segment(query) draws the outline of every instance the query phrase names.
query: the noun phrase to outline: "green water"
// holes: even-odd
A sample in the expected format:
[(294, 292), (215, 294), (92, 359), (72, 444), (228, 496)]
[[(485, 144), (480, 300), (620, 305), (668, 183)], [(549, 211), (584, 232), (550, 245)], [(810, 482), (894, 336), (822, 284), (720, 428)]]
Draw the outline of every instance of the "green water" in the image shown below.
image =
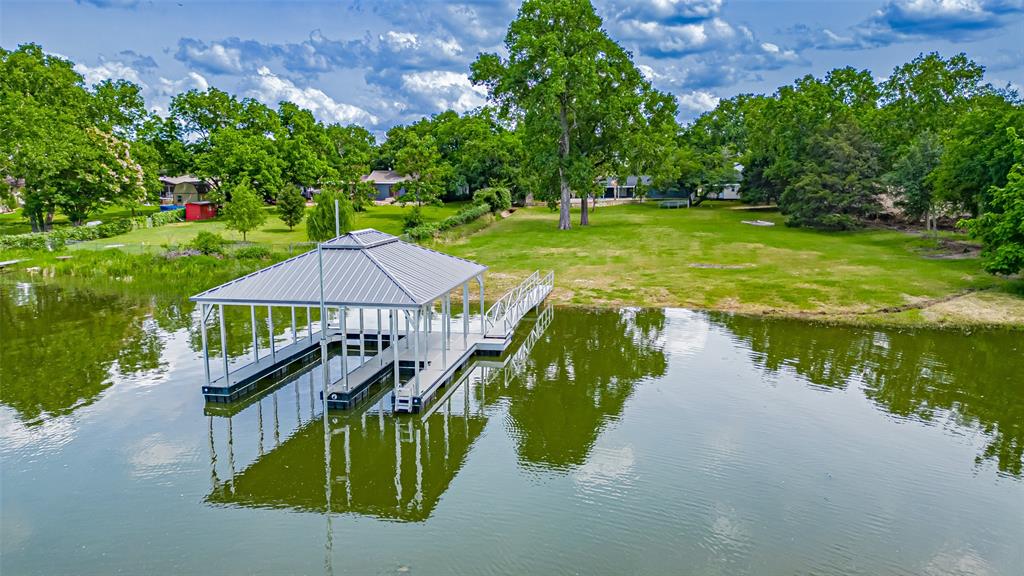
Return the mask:
[[(672, 310), (597, 310), (558, 308), (525, 321), (507, 357), (477, 363), (431, 416), (393, 416), (380, 394), (355, 411), (329, 415), (326, 431), (318, 399), (318, 366), (297, 372), (250, 401), (228, 408), (207, 408), (199, 392), (203, 374), (193, 308), (178, 298), (130, 296), (7, 281), (0, 291), (0, 574), (210, 573), (235, 574), (1019, 574), (1024, 563), (1024, 339), (1020, 333), (864, 330)], [(251, 331), (246, 310), (231, 317), (228, 352), (235, 362), (244, 362)], [(262, 347), (271, 338), (260, 318)], [(290, 337), (289, 328), (277, 329), (280, 342)], [(274, 325), (288, 326), (287, 312)]]

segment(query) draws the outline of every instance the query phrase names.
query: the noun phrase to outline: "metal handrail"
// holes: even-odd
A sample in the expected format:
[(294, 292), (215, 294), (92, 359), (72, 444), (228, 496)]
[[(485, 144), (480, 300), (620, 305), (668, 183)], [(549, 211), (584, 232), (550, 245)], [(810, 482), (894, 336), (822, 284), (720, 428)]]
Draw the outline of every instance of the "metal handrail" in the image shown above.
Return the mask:
[(554, 274), (551, 270), (542, 277), (539, 270), (533, 273), (516, 287), (505, 294), (489, 308), (485, 314), (485, 334), (491, 331), (500, 322), (503, 329), (506, 334), (515, 327), (528, 310), (538, 305), (553, 288), (554, 280)]

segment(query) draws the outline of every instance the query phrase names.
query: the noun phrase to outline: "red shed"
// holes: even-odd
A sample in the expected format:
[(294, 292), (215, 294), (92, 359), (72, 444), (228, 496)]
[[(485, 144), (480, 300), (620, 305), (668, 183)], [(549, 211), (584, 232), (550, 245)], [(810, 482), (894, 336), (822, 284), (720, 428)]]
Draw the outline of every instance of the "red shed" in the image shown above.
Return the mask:
[(217, 212), (216, 205), (209, 201), (186, 202), (186, 221), (213, 219), (217, 216)]

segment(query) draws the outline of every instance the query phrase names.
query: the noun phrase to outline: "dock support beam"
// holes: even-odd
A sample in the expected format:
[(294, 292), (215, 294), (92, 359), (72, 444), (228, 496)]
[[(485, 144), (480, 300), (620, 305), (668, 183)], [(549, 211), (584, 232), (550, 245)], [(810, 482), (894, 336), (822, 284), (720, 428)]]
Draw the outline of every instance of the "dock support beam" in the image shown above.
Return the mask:
[(463, 284), (463, 298), (462, 302), (463, 306), (463, 325), (464, 347), (468, 345), (469, 319), (469, 283), (467, 282)]
[(267, 306), (268, 314), (268, 321), (269, 339), (272, 358), (272, 361), (276, 363), (276, 349), (274, 336), (275, 336), (274, 324), (272, 314), (272, 306)]
[(349, 390), (349, 386), (347, 360), (347, 308), (343, 306), (339, 308), (339, 319), (341, 331), (341, 342), (342, 346), (341, 359), (341, 367), (343, 374), (343, 384), (346, 394)]
[(295, 308), (293, 305), (290, 310), (291, 314), (291, 328), (293, 339), (293, 344), (297, 342), (297, 338), (296, 317)]
[(482, 274), (476, 277), (479, 285), (480, 299), (480, 310), (481, 318), (480, 322), (481, 328), (481, 335), (486, 336), (486, 320), (485, 297), (484, 280)]
[(396, 312), (392, 310), (389, 313), (389, 325), (392, 336), (389, 346), (393, 353), (393, 388), (394, 396), (397, 400), (400, 379), (399, 351), (396, 338), (394, 338), (398, 328), (398, 318)]
[(365, 356), (365, 346), (364, 323), (364, 309), (360, 307), (359, 312), (359, 336), (360, 342), (359, 346), (360, 354), (360, 363), (361, 365)]
[(225, 385), (230, 385), (230, 376), (228, 358), (227, 342), (224, 309), (223, 304), (219, 304), (218, 308), (220, 328), (221, 345), (223, 362)]
[(420, 369), (419, 346), (419, 333), (420, 327), (421, 309), (417, 308), (415, 315), (414, 351), (414, 368), (415, 372), (414, 391), (415, 396), (418, 397), (420, 388)]
[(200, 312), (201, 318), (202, 344), (205, 377), (207, 385), (211, 384), (209, 357), (209, 353), (207, 335), (207, 327), (206, 323), (207, 315), (207, 304), (201, 304)]
[(251, 312), (252, 335), (253, 349), (253, 363), (258, 362), (259, 358), (258, 345), (258, 335), (256, 317), (255, 306), (250, 306)]

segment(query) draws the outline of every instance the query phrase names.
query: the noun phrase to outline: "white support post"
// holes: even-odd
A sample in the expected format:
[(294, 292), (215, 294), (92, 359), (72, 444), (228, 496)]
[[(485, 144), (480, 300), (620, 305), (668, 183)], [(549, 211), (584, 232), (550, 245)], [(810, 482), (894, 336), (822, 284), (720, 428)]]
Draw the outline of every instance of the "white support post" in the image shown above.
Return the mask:
[[(376, 309), (377, 321), (377, 353), (380, 354), (383, 349), (382, 342), (382, 313), (380, 308)], [(391, 333), (393, 339), (394, 335), (394, 331), (392, 328)], [(395, 342), (392, 340), (392, 344)]]
[(410, 321), (408, 313), (404, 314), (405, 318), (405, 346), (407, 350), (410, 345), (410, 336), (411, 332), (410, 327)]
[(365, 348), (364, 325), (364, 309), (359, 307), (359, 333), (360, 343), (359, 347), (360, 353), (360, 365), (365, 357)]
[[(392, 339), (390, 343), (390, 347), (393, 353), (393, 388), (396, 400), (397, 398), (400, 376), (399, 351), (396, 340)], [(398, 324), (398, 318), (396, 312), (392, 310), (389, 313), (389, 325), (392, 336), (397, 332)]]
[(319, 269), (320, 311), (320, 341), (322, 372), (325, 427), (326, 427), (328, 392), (328, 388), (330, 384), (329, 365), (326, 320), (327, 315), (324, 291), (324, 282), (322, 252), (322, 246), (318, 243), (317, 250)]
[(267, 309), (268, 313), (268, 324), (270, 347), (272, 355), (272, 361), (276, 363), (276, 357), (275, 334), (274, 324), (272, 314), (272, 307), (268, 305)]
[(259, 358), (258, 343), (258, 337), (256, 317), (255, 306), (250, 306), (251, 310), (252, 337), (253, 349), (253, 363), (258, 362)]
[(340, 237), (340, 217), (339, 200), (335, 199), (334, 205), (335, 227), (335, 237)]
[(486, 322), (485, 295), (484, 280), (481, 274), (477, 279), (479, 286), (480, 297), (481, 331), (483, 337), (486, 333)]
[(202, 342), (202, 349), (204, 364), (204, 372), (207, 385), (211, 384), (207, 330), (206, 319), (207, 304), (201, 302), (200, 311), (201, 322)]
[(349, 392), (349, 385), (347, 361), (347, 308), (343, 306), (339, 308), (339, 319), (341, 331), (341, 342), (342, 346), (341, 357), (341, 368), (343, 375), (343, 384), (345, 392)]
[(414, 367), (415, 373), (414, 390), (414, 394), (417, 398), (419, 395), (420, 383), (420, 368), (419, 345), (420, 320), (422, 313), (421, 308), (417, 308), (415, 315), (414, 346)]
[(220, 331), (222, 355), (223, 359), (224, 379), (225, 385), (230, 385), (230, 378), (228, 358), (227, 341), (225, 321), (224, 310), (223, 304), (219, 304), (219, 315)]
[(430, 336), (431, 312), (433, 304), (432, 301), (426, 309), (426, 313), (422, 315), (424, 326), (423, 330), (424, 336), (424, 362), (429, 358), (430, 340)]
[(441, 301), (441, 316), (443, 321), (442, 325), (441, 336), (442, 366), (445, 370), (448, 366), (447, 359), (447, 351), (448, 347), (447, 342), (446, 328), (447, 320), (447, 295)]
[(468, 281), (463, 284), (463, 302), (462, 300), (463, 308), (462, 312), (463, 318), (463, 324), (464, 346), (468, 346), (469, 318), (469, 284)]
[(445, 340), (447, 348), (451, 348), (451, 320), (452, 314), (451, 303), (451, 299), (450, 295), (445, 295)]
[(307, 324), (308, 336), (311, 343), (313, 340), (313, 327), (311, 317), (311, 307), (306, 307)]
[(290, 310), (291, 312), (291, 327), (293, 339), (293, 344), (297, 342), (297, 338), (296, 317), (295, 308), (293, 305)]

